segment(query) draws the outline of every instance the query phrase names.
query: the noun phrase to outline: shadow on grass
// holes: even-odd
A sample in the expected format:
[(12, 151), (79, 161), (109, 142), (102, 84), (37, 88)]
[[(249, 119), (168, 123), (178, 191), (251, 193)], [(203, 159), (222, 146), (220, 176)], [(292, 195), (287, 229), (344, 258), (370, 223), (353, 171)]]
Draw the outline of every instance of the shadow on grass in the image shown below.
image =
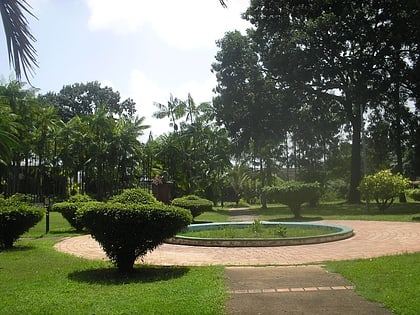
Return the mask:
[(78, 231), (74, 229), (59, 229), (55, 230), (51, 230), (47, 233), (50, 234), (65, 234), (74, 235), (83, 234), (87, 234), (87, 232), (83, 231)]
[(6, 248), (0, 247), (0, 252), (22, 252), (32, 250), (36, 248), (35, 246), (29, 245), (15, 245), (11, 248)]
[(189, 272), (189, 267), (176, 267), (172, 266), (168, 267), (164, 266), (135, 266), (133, 272), (126, 274), (121, 273), (115, 268), (108, 268), (92, 269), (72, 272), (67, 276), (71, 280), (90, 284), (113, 285), (120, 285), (134, 283), (144, 283), (164, 281), (181, 277)]

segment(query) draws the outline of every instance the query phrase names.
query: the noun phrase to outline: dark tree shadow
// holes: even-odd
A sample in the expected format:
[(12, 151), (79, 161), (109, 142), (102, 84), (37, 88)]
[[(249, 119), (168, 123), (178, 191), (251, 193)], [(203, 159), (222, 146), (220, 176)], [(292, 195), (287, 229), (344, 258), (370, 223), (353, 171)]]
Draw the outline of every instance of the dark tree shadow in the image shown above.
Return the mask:
[(0, 252), (22, 252), (31, 250), (35, 249), (35, 246), (29, 245), (15, 245), (11, 248), (0, 247)]
[(167, 280), (179, 278), (188, 273), (190, 269), (188, 267), (170, 266), (156, 266), (144, 265), (142, 266), (135, 266), (133, 271), (127, 274), (121, 273), (115, 268), (109, 268), (91, 269), (73, 272), (68, 275), (69, 280), (91, 284), (112, 285), (118, 285), (134, 283), (145, 283), (161, 281), (167, 281)]
[(87, 234), (87, 232), (83, 231), (78, 231), (74, 229), (69, 229), (67, 230), (51, 230), (47, 233), (50, 234), (67, 234), (76, 235), (81, 234), (79, 235)]

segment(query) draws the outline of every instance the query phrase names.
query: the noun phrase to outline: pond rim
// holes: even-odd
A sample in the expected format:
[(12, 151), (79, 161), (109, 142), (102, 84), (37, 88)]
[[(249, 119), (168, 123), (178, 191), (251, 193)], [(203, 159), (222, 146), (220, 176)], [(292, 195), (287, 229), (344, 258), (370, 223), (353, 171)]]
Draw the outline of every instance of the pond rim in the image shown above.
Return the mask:
[[(262, 225), (271, 225), (275, 226), (280, 225), (286, 227), (291, 226), (309, 228), (317, 228), (330, 229), (331, 233), (316, 236), (273, 238), (239, 238), (235, 239), (229, 238), (201, 238), (177, 235), (164, 241), (170, 244), (197, 246), (220, 247), (264, 247), (287, 246), (317, 244), (343, 240), (352, 237), (354, 233), (352, 228), (346, 226), (334, 224), (329, 224), (310, 222), (288, 222), (258, 221)], [(195, 231), (217, 229), (225, 227), (243, 228), (254, 225), (254, 221), (248, 221), (244, 222), (220, 222), (193, 224), (188, 226), (186, 230)]]

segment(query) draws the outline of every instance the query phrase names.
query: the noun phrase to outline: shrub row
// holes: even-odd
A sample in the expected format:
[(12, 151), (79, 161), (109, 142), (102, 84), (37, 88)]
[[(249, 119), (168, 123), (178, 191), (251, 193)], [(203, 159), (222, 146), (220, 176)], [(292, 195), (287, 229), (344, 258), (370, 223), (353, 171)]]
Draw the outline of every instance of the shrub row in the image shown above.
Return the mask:
[(8, 249), (13, 247), (13, 243), (24, 233), (37, 224), (43, 218), (44, 212), (44, 208), (32, 206), (13, 197), (8, 199), (0, 198), (0, 246)]

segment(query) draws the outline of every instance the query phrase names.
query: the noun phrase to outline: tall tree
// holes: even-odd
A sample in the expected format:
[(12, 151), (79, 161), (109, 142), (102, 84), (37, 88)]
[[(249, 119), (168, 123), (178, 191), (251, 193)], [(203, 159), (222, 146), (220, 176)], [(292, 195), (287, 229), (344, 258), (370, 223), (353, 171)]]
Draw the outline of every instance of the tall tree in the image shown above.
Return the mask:
[[(374, 1), (305, 1), (297, 3), (295, 1), (253, 0), (246, 14), (246, 18), (255, 26), (254, 39), (262, 56), (262, 60), (269, 76), (273, 77), (276, 81), (304, 94), (315, 95), (339, 104), (351, 127), (352, 141), (352, 152), (349, 202), (360, 202), (360, 195), (357, 187), (361, 178), (361, 136), (362, 114), (368, 106), (372, 106), (378, 102), (377, 96), (382, 92), (381, 86), (385, 79), (381, 70), (389, 55), (387, 44), (391, 34), (390, 24), (395, 22), (388, 9), (395, 1), (378, 2)], [(417, 0), (414, 8), (419, 5)]]
[(215, 112), (216, 120), (227, 129), (234, 145), (238, 157), (245, 151), (251, 152), (259, 162), (261, 178), (263, 186), (267, 178), (267, 174), (264, 170), (271, 157), (271, 152), (268, 148), (278, 145), (281, 141), (287, 127), (287, 123), (290, 112), (284, 107), (285, 102), (275, 85), (274, 81), (263, 73), (258, 54), (248, 36), (243, 35), (237, 30), (226, 34), (217, 44), (220, 49), (216, 56), (216, 60), (211, 69), (215, 72), (218, 83), (215, 89), (216, 95), (213, 101)]
[(63, 121), (67, 122), (76, 115), (84, 115), (93, 114), (101, 107), (103, 107), (105, 111), (116, 115), (120, 117), (131, 117), (136, 113), (135, 103), (131, 98), (121, 101), (120, 93), (109, 87), (102, 87), (98, 81), (92, 81), (94, 82), (79, 83), (63, 86), (59, 93), (50, 92), (42, 96), (42, 98), (53, 104), (56, 108)]

